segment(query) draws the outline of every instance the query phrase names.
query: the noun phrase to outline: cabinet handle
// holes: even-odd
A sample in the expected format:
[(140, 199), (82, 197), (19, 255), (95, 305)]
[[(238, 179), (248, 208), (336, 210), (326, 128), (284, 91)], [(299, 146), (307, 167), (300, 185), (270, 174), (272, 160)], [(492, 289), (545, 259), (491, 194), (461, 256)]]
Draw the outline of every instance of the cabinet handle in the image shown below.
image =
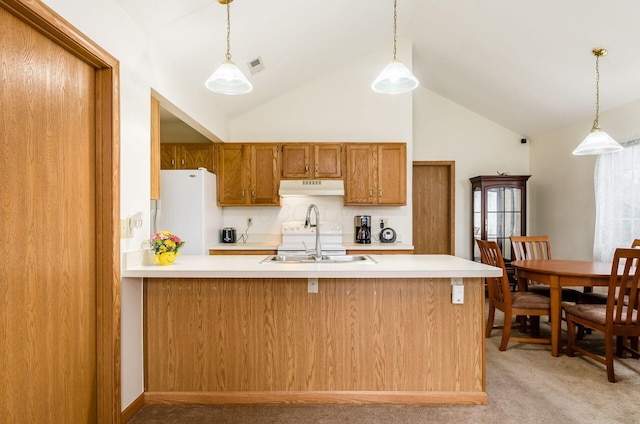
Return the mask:
[(371, 197), (372, 199), (373, 193), (373, 191), (371, 187), (369, 190), (370, 199)]
[(253, 188), (251, 191), (251, 196), (254, 200), (255, 198), (255, 191)]
[(181, 163), (182, 166), (185, 166), (185, 160), (186, 159), (182, 158)]
[(243, 188), (241, 191), (241, 197), (243, 197), (244, 199), (245, 195), (245, 191)]
[(318, 163), (315, 163), (315, 171), (317, 175), (318, 172)]
[(305, 164), (305, 173), (308, 173), (309, 169), (309, 165), (307, 164)]
[(175, 166), (175, 159), (172, 158), (171, 161), (171, 165), (174, 166)]
[(383, 196), (383, 190), (381, 189), (379, 189), (379, 197), (382, 198)]

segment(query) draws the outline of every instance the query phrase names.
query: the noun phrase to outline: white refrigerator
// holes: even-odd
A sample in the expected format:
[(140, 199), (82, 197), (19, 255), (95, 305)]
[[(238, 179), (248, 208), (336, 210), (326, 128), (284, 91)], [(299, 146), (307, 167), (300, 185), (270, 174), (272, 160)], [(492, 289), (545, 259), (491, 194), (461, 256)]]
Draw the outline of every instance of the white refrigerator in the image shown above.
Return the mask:
[(216, 195), (216, 175), (203, 168), (195, 170), (161, 170), (160, 189), (160, 205), (157, 217), (157, 229), (169, 231), (179, 236), (186, 243), (180, 250), (181, 254), (209, 255), (209, 246), (219, 242), (219, 232), (222, 225), (222, 209), (217, 206)]

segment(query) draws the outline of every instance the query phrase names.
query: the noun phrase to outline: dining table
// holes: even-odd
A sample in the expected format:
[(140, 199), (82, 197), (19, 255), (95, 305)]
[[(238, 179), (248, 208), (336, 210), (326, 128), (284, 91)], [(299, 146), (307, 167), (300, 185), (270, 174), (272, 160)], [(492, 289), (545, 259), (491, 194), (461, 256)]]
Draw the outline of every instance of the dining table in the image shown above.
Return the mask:
[(551, 346), (552, 356), (556, 357), (560, 355), (562, 346), (561, 324), (562, 320), (562, 287), (585, 287), (608, 286), (611, 273), (611, 263), (589, 261), (548, 259), (546, 260), (517, 260), (511, 262), (519, 285), (519, 290), (527, 285), (520, 283), (529, 280), (550, 286), (550, 308)]

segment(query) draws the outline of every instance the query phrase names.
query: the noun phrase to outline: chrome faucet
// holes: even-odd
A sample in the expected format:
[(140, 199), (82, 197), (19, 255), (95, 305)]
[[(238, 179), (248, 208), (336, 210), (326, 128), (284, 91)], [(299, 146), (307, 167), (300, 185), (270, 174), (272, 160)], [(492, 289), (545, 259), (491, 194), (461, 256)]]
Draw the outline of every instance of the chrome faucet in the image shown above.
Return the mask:
[(306, 228), (311, 227), (310, 215), (312, 210), (315, 212), (315, 225), (316, 229), (315, 240), (315, 253), (314, 257), (315, 261), (322, 261), (322, 252), (320, 240), (320, 232), (319, 211), (318, 207), (314, 204), (310, 204), (307, 210), (305, 223), (304, 227)]

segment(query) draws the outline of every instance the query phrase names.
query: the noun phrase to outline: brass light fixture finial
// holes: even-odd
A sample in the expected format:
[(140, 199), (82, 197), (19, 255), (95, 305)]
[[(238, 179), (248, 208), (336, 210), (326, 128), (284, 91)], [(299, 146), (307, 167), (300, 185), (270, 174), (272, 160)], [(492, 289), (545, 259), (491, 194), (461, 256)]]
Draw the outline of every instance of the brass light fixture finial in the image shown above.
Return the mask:
[(587, 136), (573, 152), (573, 155), (596, 155), (615, 152), (623, 149), (623, 147), (607, 134), (599, 128), (599, 82), (600, 78), (599, 65), (599, 58), (608, 54), (608, 51), (604, 48), (593, 48), (592, 53), (596, 58), (596, 112), (591, 131)]
[(249, 93), (252, 90), (253, 86), (231, 59), (230, 46), (230, 3), (234, 0), (218, 0), (219, 3), (226, 5), (227, 11), (227, 40), (225, 60), (207, 80), (204, 85), (211, 91), (221, 94), (234, 95)]

